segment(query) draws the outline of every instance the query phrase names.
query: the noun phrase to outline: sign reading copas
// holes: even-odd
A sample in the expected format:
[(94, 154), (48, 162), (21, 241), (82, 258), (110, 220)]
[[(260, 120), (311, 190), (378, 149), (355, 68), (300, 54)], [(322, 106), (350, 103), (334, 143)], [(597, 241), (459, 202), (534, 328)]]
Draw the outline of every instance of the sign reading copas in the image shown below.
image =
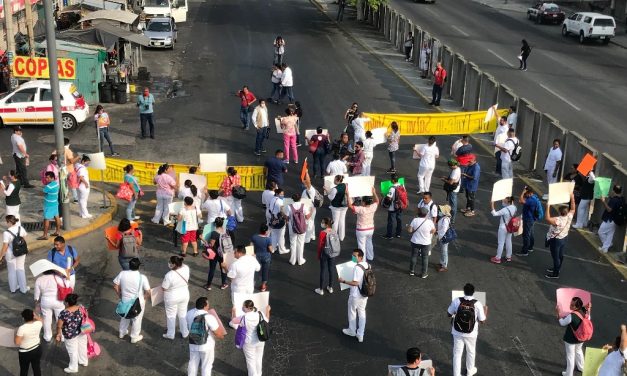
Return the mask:
[[(50, 76), (48, 63), (48, 59), (44, 57), (36, 57), (16, 56), (13, 60), (11, 67), (13, 77), (38, 78), (42, 78), (46, 79)], [(76, 64), (75, 60), (61, 58), (56, 60), (60, 79), (76, 79)]]

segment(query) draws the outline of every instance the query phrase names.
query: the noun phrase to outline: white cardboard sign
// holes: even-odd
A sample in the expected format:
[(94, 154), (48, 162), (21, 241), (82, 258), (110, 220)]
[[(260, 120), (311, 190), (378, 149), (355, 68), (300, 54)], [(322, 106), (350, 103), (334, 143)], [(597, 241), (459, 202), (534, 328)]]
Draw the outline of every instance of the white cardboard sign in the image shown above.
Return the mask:
[(227, 165), (227, 153), (199, 153), (200, 167), (200, 172), (225, 172)]
[(164, 300), (164, 292), (162, 286), (158, 286), (151, 289), (151, 303), (153, 307), (163, 302)]
[(42, 259), (35, 262), (28, 267), (35, 278), (47, 270), (54, 270), (58, 272), (65, 277), (66, 273), (66, 270), (51, 262), (46, 259)]
[(370, 130), (372, 134), (372, 137), (375, 142), (375, 145), (383, 144), (387, 142), (386, 136), (387, 130), (387, 128), (375, 128)]
[(0, 346), (5, 347), (14, 348), (19, 347), (14, 343), (14, 339), (16, 331), (12, 328), (0, 327)]
[(245, 300), (252, 300), (257, 310), (265, 314), (269, 305), (269, 291), (251, 294), (239, 293), (233, 293), (233, 300), (235, 311), (235, 316), (238, 317), (243, 315), (242, 306)]
[[(207, 179), (205, 175), (201, 175), (184, 173), (180, 173), (179, 176), (179, 186), (183, 186), (185, 181), (187, 180), (191, 180), (193, 185), (195, 185), (198, 190), (198, 192), (203, 192), (207, 185)], [(224, 169), (221, 171), (225, 171)]]
[(96, 170), (106, 170), (106, 162), (105, 157), (103, 152), (98, 152), (100, 153), (95, 153), (87, 154), (87, 155), (90, 159), (89, 169), (90, 168)]
[(350, 197), (372, 196), (372, 189), (374, 186), (375, 180), (375, 176), (354, 176), (346, 179), (345, 180), (347, 184)]
[(183, 202), (181, 201), (177, 201), (179, 202), (173, 202), (169, 204), (168, 209), (169, 207), (169, 212), (171, 216), (174, 215), (178, 215), (180, 212), (183, 206)]
[[(351, 261), (336, 265), (336, 269), (338, 274), (338, 278), (341, 278), (348, 281), (352, 281), (353, 277), (353, 273), (354, 269), (357, 264)], [(347, 289), (351, 286), (340, 282), (340, 289), (343, 290)]]
[(559, 183), (554, 183), (549, 185), (549, 193), (548, 204), (551, 205), (569, 203), (570, 201), (570, 196), (573, 191), (575, 182), (561, 182)]
[(281, 122), (280, 118), (275, 118), (275, 127), (278, 134), (283, 134), (284, 132), (284, 131), (281, 127)]
[(492, 192), (492, 196), (491, 201), (494, 202), (502, 200), (508, 197), (512, 196), (513, 185), (513, 181), (512, 177), (507, 179), (502, 179), (494, 183)]

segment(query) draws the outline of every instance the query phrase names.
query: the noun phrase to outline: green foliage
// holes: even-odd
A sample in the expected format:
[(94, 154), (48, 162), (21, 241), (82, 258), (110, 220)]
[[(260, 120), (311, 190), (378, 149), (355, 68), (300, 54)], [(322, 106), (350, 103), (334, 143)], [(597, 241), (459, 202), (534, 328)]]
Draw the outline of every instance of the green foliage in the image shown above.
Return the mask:
[(375, 10), (376, 10), (380, 7), (378, 6), (384, 5), (388, 3), (388, 0), (348, 0), (347, 3), (354, 6), (355, 5), (359, 2), (360, 3), (365, 3), (369, 6)]

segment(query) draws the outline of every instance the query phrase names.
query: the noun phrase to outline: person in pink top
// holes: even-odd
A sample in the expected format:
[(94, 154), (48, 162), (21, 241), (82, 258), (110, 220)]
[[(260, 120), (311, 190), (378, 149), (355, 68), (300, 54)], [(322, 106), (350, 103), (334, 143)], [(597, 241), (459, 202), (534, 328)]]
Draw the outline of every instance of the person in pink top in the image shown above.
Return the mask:
[(356, 235), (358, 248), (365, 251), (366, 258), (369, 263), (373, 261), (374, 255), (372, 239), (374, 232), (374, 216), (379, 204), (379, 199), (374, 187), (372, 187), (372, 196), (366, 196), (362, 197), (360, 206), (354, 206), (352, 197), (348, 191), (348, 208), (354, 212), (357, 216), (356, 225)]
[(234, 187), (241, 186), (241, 176), (237, 172), (237, 171), (233, 166), (227, 168), (227, 175), (223, 180), (220, 187), (221, 195), (226, 198), (231, 208), (234, 212), (237, 220), (240, 223), (244, 221), (243, 210), (241, 202), (242, 200), (234, 197), (232, 193)]
[(288, 108), (286, 112), (288, 116), (280, 118), (280, 126), (283, 131), (283, 135), (285, 156), (285, 163), (289, 163), (290, 157), (290, 148), (293, 155), (293, 159), (294, 163), (298, 164), (298, 154), (296, 144), (296, 126), (298, 119), (293, 108)]
[(157, 175), (154, 179), (157, 189), (156, 195), (157, 199), (157, 203), (154, 217), (152, 218), (152, 222), (158, 224), (161, 219), (163, 220), (163, 224), (167, 226), (171, 223), (169, 216), (169, 205), (172, 201), (176, 191), (177, 191), (177, 184), (175, 178), (172, 176), (173, 172), (172, 166), (165, 164), (159, 167)]

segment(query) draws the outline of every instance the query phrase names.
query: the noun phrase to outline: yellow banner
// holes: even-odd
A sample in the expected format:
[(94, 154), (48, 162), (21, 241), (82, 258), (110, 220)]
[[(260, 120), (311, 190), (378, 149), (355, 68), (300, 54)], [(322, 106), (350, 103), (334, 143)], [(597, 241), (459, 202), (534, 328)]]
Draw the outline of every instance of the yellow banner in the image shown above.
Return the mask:
[[(159, 167), (164, 162), (152, 162), (128, 160), (115, 158), (106, 158), (107, 169), (104, 172), (104, 181), (111, 183), (122, 183), (125, 175), (124, 168), (127, 164), (132, 164), (134, 168), (134, 174), (138, 179), (140, 186), (154, 186), (154, 178)], [(265, 177), (263, 171), (263, 166), (234, 166), (241, 178), (242, 185), (249, 191), (263, 191), (265, 188)], [(221, 172), (203, 173), (198, 172), (197, 174), (207, 176), (207, 189), (218, 189), (226, 174)], [(90, 181), (101, 181), (101, 171), (88, 168), (89, 174)], [(190, 165), (172, 164), (173, 168), (176, 173), (188, 173)]]
[[(376, 128), (388, 128), (393, 121), (398, 124), (401, 136), (432, 135), (458, 135), (482, 133), (491, 133), (495, 131), (496, 127), (497, 119), (493, 117), (490, 121), (486, 122), (485, 121), (487, 111), (475, 111), (471, 112), (435, 113), (413, 114), (384, 114), (364, 113), (364, 116), (372, 120), (365, 123), (366, 130), (370, 130)], [(500, 116), (507, 115), (507, 109), (502, 109), (497, 111)]]

